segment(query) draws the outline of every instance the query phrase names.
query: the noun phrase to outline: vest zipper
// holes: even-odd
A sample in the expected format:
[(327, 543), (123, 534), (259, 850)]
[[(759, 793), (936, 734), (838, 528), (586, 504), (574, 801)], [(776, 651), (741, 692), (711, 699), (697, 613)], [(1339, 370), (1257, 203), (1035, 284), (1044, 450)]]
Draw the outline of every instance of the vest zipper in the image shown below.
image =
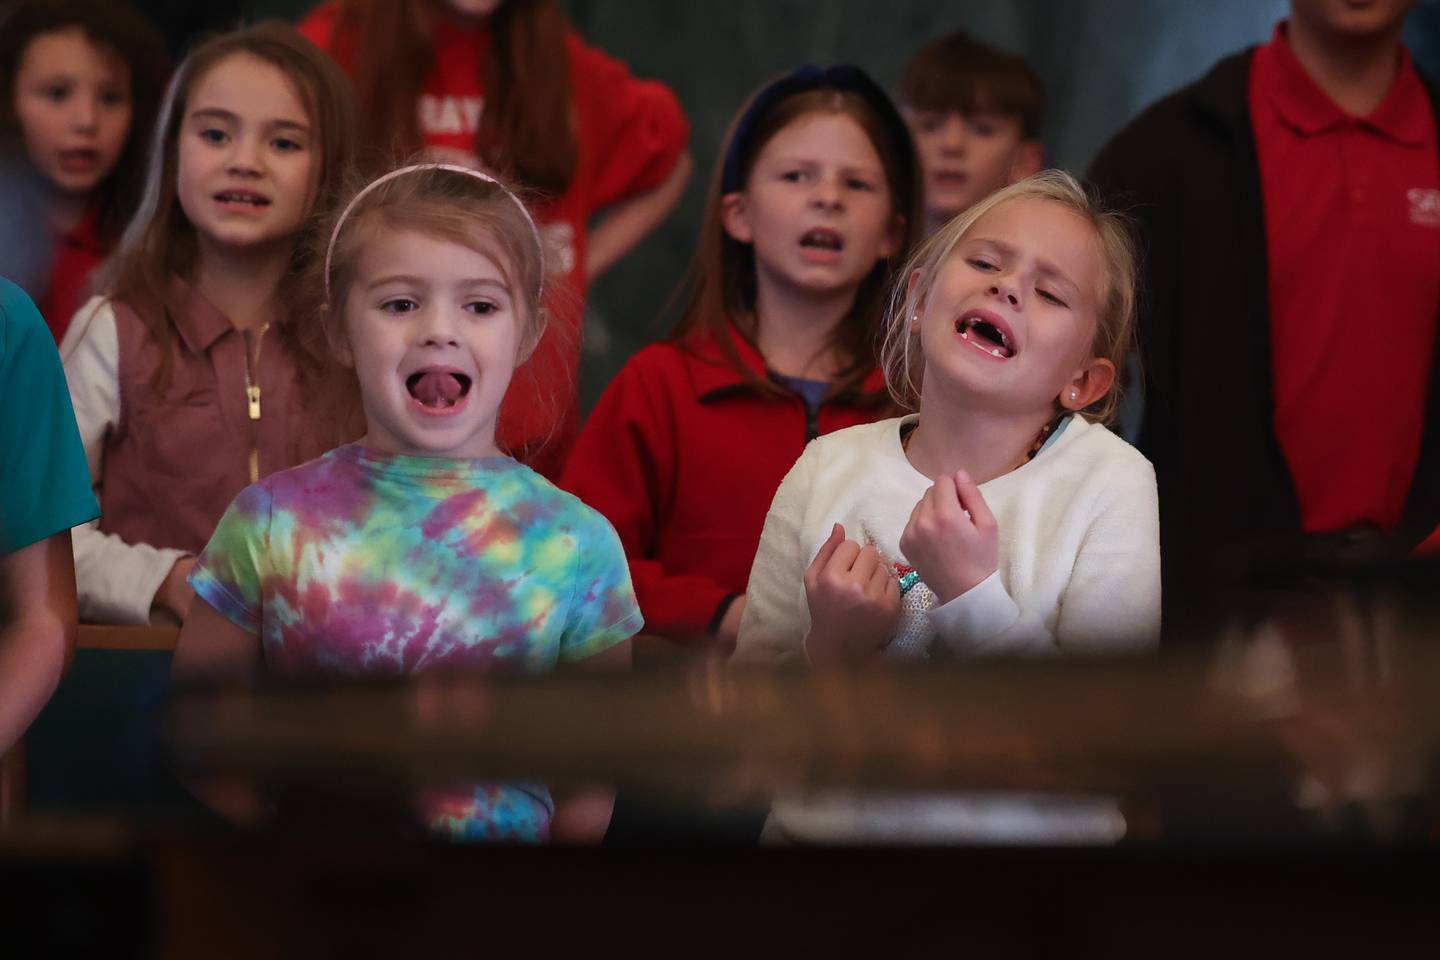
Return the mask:
[[(268, 322), (261, 325), (256, 332), (252, 356), (250, 332), (245, 331), (245, 384), (248, 416), (250, 421), (257, 422), (261, 420), (262, 413), (261, 402), (261, 389), (252, 370), (258, 371), (259, 363), (265, 334), (269, 326)], [(249, 479), (252, 484), (259, 481), (258, 438), (255, 429), (252, 429), (249, 456)]]

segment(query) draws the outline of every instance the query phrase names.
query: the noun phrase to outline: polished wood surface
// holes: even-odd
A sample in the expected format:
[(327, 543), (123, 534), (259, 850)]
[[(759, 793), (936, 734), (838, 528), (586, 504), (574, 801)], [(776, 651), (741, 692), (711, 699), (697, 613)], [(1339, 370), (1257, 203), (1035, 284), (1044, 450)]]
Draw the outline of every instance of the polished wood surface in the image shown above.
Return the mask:
[(0, 832), (17, 822), (24, 811), (25, 782), (24, 745), (23, 738), (13, 746), (10, 751), (0, 756)]
[(81, 624), (77, 636), (77, 649), (174, 651), (180, 629), (173, 627), (127, 626)]
[(1383, 679), (1355, 669), (1353, 651), (1335, 643), (1269, 653), (1263, 645), (1228, 657), (1186, 654), (1124, 661), (1015, 662), (842, 672), (747, 670), (708, 661), (611, 677), (576, 673), (496, 681), (450, 675), (358, 684), (275, 685), (193, 692), (171, 704), (165, 733), (182, 766), (314, 783), (381, 772), (405, 779), (438, 775), (586, 780), (598, 778), (629, 786), (748, 795), (805, 787), (848, 786), (930, 789), (1092, 790), (1125, 793), (1151, 782), (1301, 767), (1335, 783), (1348, 783), (1355, 768), (1376, 769), (1412, 790), (1440, 740), (1440, 656), (1429, 643), (1388, 644)]

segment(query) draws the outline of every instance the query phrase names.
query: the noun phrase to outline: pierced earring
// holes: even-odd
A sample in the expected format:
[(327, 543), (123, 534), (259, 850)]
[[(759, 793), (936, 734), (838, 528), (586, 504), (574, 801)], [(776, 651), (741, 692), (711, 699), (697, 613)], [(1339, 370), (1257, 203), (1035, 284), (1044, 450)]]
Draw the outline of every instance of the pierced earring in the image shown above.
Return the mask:
[(1070, 399), (1073, 403), (1077, 398), (1077, 394), (1075, 391), (1071, 391), (1070, 395)]

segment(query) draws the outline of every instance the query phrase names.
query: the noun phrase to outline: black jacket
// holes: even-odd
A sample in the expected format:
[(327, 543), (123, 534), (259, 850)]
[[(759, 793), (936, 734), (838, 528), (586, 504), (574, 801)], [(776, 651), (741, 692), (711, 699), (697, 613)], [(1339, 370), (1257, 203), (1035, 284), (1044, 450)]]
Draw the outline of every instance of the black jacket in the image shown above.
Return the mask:
[[(1210, 623), (1231, 590), (1246, 590), (1278, 569), (1300, 566), (1306, 554), (1293, 482), (1274, 429), (1265, 219), (1260, 170), (1247, 102), (1252, 50), (1223, 59), (1200, 80), (1151, 106), (1102, 148), (1089, 174), (1108, 199), (1136, 219), (1143, 263), (1138, 339), (1146, 378), (1144, 420), (1138, 446), (1154, 463), (1159, 484), (1166, 633), (1170, 637)], [(1440, 523), (1440, 363), (1431, 378), (1422, 447), (1401, 530), (1389, 541), (1392, 552), (1401, 553)], [(1426, 84), (1432, 107), (1440, 103), (1435, 87)]]

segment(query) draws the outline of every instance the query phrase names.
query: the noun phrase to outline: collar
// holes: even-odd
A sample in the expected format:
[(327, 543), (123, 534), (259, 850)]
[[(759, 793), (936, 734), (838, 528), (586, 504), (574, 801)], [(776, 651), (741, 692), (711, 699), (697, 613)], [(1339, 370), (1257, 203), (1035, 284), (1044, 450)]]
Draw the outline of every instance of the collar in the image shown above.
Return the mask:
[(99, 221), (100, 205), (97, 200), (92, 199), (86, 206), (84, 213), (77, 223), (59, 236), (59, 241), (68, 246), (78, 248), (97, 255), (103, 255), (107, 252), (99, 237)]
[[(725, 333), (743, 366), (744, 372), (732, 365), (721, 344), (715, 337), (697, 337), (681, 345), (682, 352), (688, 356), (691, 380), (698, 400), (703, 403), (739, 390), (754, 390), (754, 380), (764, 381), (770, 377), (763, 357), (755, 346), (739, 330), (732, 321), (727, 325)], [(886, 386), (883, 370), (876, 366), (861, 382), (860, 393), (866, 395), (885, 392)]]
[(176, 277), (172, 277), (170, 285), (171, 303), (179, 308), (172, 318), (187, 349), (193, 354), (205, 353), (219, 338), (236, 329), (230, 319), (199, 292), (198, 288)]
[(1304, 136), (1312, 136), (1350, 124), (1363, 125), (1396, 142), (1411, 146), (1423, 146), (1427, 141), (1432, 120), (1428, 98), (1407, 51), (1401, 46), (1396, 77), (1384, 101), (1369, 116), (1358, 118), (1345, 113), (1313, 80), (1288, 44), (1286, 20), (1277, 24), (1270, 42), (1256, 51), (1253, 68), (1262, 93), (1284, 121)]

